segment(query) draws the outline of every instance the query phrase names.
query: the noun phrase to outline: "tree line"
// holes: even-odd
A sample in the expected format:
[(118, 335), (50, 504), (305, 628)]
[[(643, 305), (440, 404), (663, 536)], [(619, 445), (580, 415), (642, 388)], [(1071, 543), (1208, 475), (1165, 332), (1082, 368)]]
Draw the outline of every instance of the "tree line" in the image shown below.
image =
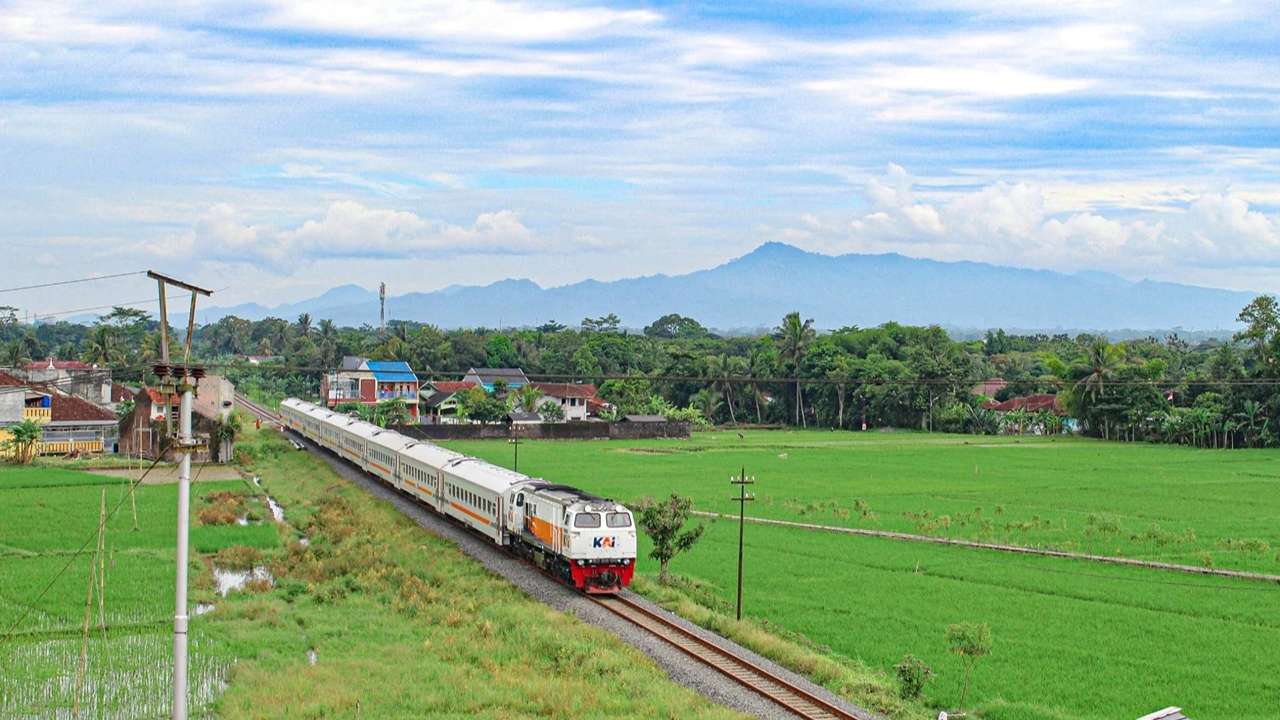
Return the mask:
[[(938, 326), (910, 326), (892, 322), (869, 328), (848, 326), (822, 332), (796, 312), (784, 316), (772, 331), (751, 336), (719, 336), (689, 317), (669, 313), (636, 332), (623, 328), (616, 314), (584, 319), (576, 328), (553, 322), (529, 329), (443, 329), (429, 324), (391, 320), (384, 331), (371, 326), (343, 327), (303, 314), (292, 321), (274, 317), (253, 321), (231, 316), (196, 329), (193, 350), (202, 361), (231, 363), (224, 373), (240, 385), (270, 396), (315, 396), (323, 368), (335, 368), (345, 354), (406, 361), (425, 379), (455, 379), (471, 367), (520, 367), (530, 375), (596, 382), (602, 398), (624, 413), (682, 415), (717, 424), (757, 424), (831, 428), (893, 427), (968, 433), (1027, 432), (1052, 433), (1072, 429), (1054, 412), (993, 414), (970, 389), (985, 379), (999, 377), (1008, 383), (993, 399), (1056, 392), (1061, 407), (1082, 434), (1116, 440), (1169, 442), (1208, 447), (1253, 447), (1280, 444), (1280, 404), (1274, 391), (1280, 379), (1280, 310), (1274, 297), (1260, 295), (1239, 312), (1240, 331), (1229, 339), (1190, 343), (1174, 335), (1113, 343), (1101, 335), (1016, 335), (993, 329), (983, 339), (956, 341)], [(14, 365), (50, 354), (121, 368), (144, 368), (160, 356), (156, 322), (139, 310), (116, 308), (91, 326), (71, 323), (23, 324), (0, 308), (0, 364)], [(466, 398), (480, 416), (494, 411), (478, 398)], [(260, 366), (242, 361), (249, 354), (277, 358)]]

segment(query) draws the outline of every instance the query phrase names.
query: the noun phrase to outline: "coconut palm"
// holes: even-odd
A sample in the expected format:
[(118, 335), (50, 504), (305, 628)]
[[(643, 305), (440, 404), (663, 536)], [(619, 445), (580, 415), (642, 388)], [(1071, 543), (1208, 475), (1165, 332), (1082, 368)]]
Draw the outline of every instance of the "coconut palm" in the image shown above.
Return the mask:
[(802, 391), (799, 377), (801, 363), (809, 346), (817, 338), (812, 319), (801, 320), (799, 312), (793, 312), (786, 315), (782, 323), (775, 331), (778, 337), (781, 355), (792, 367), (795, 380), (795, 424), (804, 424)]
[(114, 328), (105, 324), (98, 324), (91, 329), (85, 340), (85, 348), (83, 352), (83, 361), (104, 366), (115, 364), (123, 359), (123, 349), (120, 345)]
[(312, 316), (308, 313), (303, 312), (299, 315), (297, 319), (298, 334), (302, 337), (309, 337), (312, 331)]
[(733, 385), (729, 378), (738, 368), (741, 358), (731, 358), (723, 354), (706, 356), (705, 373), (711, 381), (710, 390), (723, 398), (727, 405), (732, 423), (737, 425), (735, 407), (733, 401)]

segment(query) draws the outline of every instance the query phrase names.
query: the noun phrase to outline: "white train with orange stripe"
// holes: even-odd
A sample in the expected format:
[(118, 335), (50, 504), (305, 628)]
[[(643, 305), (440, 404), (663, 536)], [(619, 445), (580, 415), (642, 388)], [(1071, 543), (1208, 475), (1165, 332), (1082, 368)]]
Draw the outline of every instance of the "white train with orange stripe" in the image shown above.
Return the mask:
[(281, 403), (281, 415), (286, 426), (386, 483), (413, 496), (438, 513), (451, 517), (542, 567), (578, 589), (591, 593), (613, 593), (628, 585), (633, 575), (636, 552), (636, 533), (633, 515), (622, 505), (567, 486), (549, 483), (413, 438), (292, 397)]

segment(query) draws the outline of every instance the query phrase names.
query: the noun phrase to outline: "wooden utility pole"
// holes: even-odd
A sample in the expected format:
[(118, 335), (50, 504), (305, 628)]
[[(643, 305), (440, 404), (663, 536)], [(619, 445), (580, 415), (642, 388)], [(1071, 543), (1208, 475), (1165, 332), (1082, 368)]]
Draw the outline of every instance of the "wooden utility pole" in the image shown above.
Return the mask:
[(739, 477), (730, 477), (730, 483), (739, 486), (739, 496), (731, 499), (739, 502), (740, 508), (739, 541), (738, 552), (737, 585), (736, 619), (740, 621), (742, 616), (743, 574), (744, 544), (745, 503), (754, 500), (754, 496), (746, 493), (746, 486), (755, 482), (754, 477), (748, 478), (745, 474), (745, 467), (742, 467)]

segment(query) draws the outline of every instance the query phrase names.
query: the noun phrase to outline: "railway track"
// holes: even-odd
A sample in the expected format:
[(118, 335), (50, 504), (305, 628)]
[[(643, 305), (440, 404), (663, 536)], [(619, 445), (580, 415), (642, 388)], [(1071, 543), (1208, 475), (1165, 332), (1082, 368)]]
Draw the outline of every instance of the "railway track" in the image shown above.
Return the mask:
[(809, 720), (862, 720), (866, 719), (827, 701), (751, 661), (705, 639), (667, 618), (623, 596), (589, 596), (592, 600), (610, 612), (650, 633), (702, 663), (718, 671), (744, 687), (771, 700), (792, 713)]
[(253, 402), (240, 393), (236, 393), (235, 398), (237, 403), (243, 407), (256, 417), (266, 422), (280, 423), (280, 419), (278, 415)]
[[(619, 596), (585, 596), (609, 612), (674, 647), (694, 660), (715, 670), (747, 689), (770, 700), (791, 713), (808, 720), (868, 720), (823, 699), (790, 681), (731, 651), (703, 638), (669, 619), (625, 597)], [(280, 423), (279, 416), (237, 393), (236, 401), (250, 413), (264, 422)]]

